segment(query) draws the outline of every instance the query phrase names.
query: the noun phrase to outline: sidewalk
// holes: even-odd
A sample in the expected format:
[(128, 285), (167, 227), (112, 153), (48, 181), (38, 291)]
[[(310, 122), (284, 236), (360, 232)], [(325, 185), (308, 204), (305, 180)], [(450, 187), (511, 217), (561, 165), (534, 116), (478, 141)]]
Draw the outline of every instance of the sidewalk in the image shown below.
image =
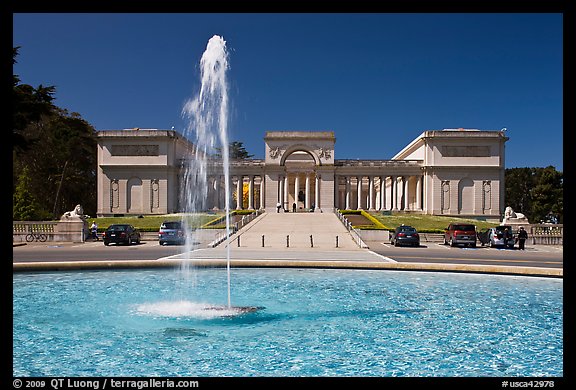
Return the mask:
[(395, 261), (387, 257), (365, 249), (331, 249), (311, 248), (307, 249), (297, 248), (285, 248), (281, 250), (270, 248), (262, 248), (256, 249), (231, 247), (229, 253), (226, 247), (219, 247), (215, 248), (205, 248), (195, 250), (189, 254), (180, 254), (164, 258), (165, 259), (172, 259), (197, 261), (216, 260), (227, 260), (229, 255), (230, 260), (256, 260), (279, 261), (297, 261), (301, 262), (310, 261), (319, 261), (334, 262), (345, 261), (368, 262), (383, 262), (390, 263)]

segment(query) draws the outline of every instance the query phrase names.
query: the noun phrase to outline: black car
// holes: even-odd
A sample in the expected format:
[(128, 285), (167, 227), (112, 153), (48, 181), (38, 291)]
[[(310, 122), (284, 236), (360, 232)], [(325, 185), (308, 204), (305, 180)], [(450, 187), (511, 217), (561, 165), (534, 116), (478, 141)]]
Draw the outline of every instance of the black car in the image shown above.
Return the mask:
[(122, 244), (129, 245), (133, 243), (139, 244), (141, 240), (141, 236), (140, 231), (133, 226), (129, 224), (113, 224), (108, 227), (105, 231), (102, 236), (104, 245), (108, 246), (110, 243)]
[(185, 244), (186, 239), (185, 232), (182, 221), (166, 221), (161, 224), (158, 234), (159, 242), (160, 245), (175, 244), (180, 245)]
[(395, 246), (406, 245), (416, 246), (420, 246), (420, 238), (417, 230), (413, 227), (405, 225), (401, 225), (395, 229), (390, 238), (390, 243)]

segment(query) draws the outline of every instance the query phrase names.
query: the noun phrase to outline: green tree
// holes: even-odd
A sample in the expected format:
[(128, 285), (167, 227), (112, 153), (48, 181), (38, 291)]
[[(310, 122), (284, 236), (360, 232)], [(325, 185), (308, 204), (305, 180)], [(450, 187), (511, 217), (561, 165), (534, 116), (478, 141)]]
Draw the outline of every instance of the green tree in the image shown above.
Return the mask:
[[(232, 141), (229, 145), (229, 160), (243, 160), (248, 159), (253, 157), (253, 155), (248, 153), (244, 147), (243, 142), (237, 141)], [(222, 158), (221, 148), (216, 148), (216, 156)]]
[(561, 223), (563, 220), (563, 176), (562, 172), (558, 172), (554, 167), (550, 166), (545, 168), (516, 168), (506, 169), (505, 174), (505, 192), (506, 206), (510, 206), (516, 211), (524, 213), (531, 223), (536, 223), (545, 220), (547, 215), (551, 213), (558, 217)]
[(30, 168), (32, 182), (30, 187), (37, 197), (42, 200), (41, 204), (44, 209), (51, 211), (53, 217), (58, 218), (64, 211), (72, 210), (75, 205), (79, 203), (83, 205), (84, 210), (87, 214), (94, 215), (96, 210), (96, 161), (97, 145), (95, 137), (95, 129), (76, 114), (69, 114), (64, 110), (56, 109), (52, 116), (45, 116), (39, 121), (28, 126), (27, 130), (35, 136), (37, 141), (30, 146), (30, 150), (14, 162), (15, 173), (17, 176), (20, 167), (25, 166)]
[(554, 167), (550, 166), (538, 170), (535, 175), (536, 176), (535, 185), (531, 192), (532, 200), (532, 207), (531, 212), (534, 222), (538, 222), (542, 220), (546, 220), (547, 215), (551, 214), (559, 217), (561, 222), (563, 219), (563, 178), (562, 173), (556, 171)]
[[(55, 107), (52, 103), (54, 99), (55, 87), (51, 86), (45, 87), (41, 85), (36, 89), (31, 86), (26, 84), (20, 84), (20, 79), (18, 75), (13, 75), (13, 130), (12, 134), (13, 138), (13, 151), (17, 156), (24, 151), (29, 150), (29, 145), (37, 140), (33, 137), (28, 137), (24, 134), (25, 130), (29, 124), (40, 120), (42, 116), (49, 115)], [(17, 63), (16, 59), (20, 47), (13, 48), (13, 64)]]
[(28, 167), (24, 167), (18, 179), (17, 184), (13, 193), (13, 220), (22, 221), (39, 220), (46, 217), (46, 212), (42, 210), (37, 199), (31, 190), (31, 180)]
[(533, 168), (516, 168), (514, 169), (507, 169), (505, 172), (505, 192), (506, 206), (510, 206), (515, 210), (522, 213), (527, 214), (530, 212), (531, 204), (531, 198), (530, 191), (534, 184)]
[(28, 189), (38, 201), (38, 208), (43, 211), (43, 215), (50, 213), (52, 218), (57, 218), (65, 211), (73, 209), (76, 204), (80, 203), (87, 214), (94, 215), (96, 211), (96, 167), (97, 146), (95, 129), (77, 113), (72, 113), (51, 104), (55, 90), (53, 87), (42, 87), (34, 88), (28, 85), (18, 84), (18, 77), (14, 76), (15, 83), (14, 88), (15, 101), (13, 115), (15, 145), (13, 149), (13, 189), (26, 168), (29, 178)]

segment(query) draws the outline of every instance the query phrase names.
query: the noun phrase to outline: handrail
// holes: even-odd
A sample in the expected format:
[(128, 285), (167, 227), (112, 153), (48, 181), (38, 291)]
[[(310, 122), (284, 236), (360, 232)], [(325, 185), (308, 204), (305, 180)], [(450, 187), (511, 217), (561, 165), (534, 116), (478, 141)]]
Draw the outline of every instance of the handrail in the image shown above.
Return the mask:
[(54, 233), (55, 227), (59, 222), (53, 221), (44, 221), (40, 222), (36, 221), (13, 221), (13, 235), (21, 234), (36, 233)]
[(225, 241), (234, 234), (251, 222), (265, 211), (261, 210), (255, 210), (255, 212), (251, 214), (242, 216), (242, 219), (239, 221), (234, 223), (231, 227), (230, 231), (228, 232), (225, 231), (217, 234), (216, 239), (211, 242), (208, 246), (213, 248)]
[(529, 237), (534, 245), (536, 244), (547, 245), (563, 245), (563, 224), (538, 224), (530, 226), (530, 230)]
[(369, 248), (369, 247), (362, 239), (360, 234), (352, 225), (344, 215), (337, 208), (333, 208), (334, 212), (337, 216), (339, 220), (343, 223), (346, 228), (351, 235), (353, 239), (360, 248)]

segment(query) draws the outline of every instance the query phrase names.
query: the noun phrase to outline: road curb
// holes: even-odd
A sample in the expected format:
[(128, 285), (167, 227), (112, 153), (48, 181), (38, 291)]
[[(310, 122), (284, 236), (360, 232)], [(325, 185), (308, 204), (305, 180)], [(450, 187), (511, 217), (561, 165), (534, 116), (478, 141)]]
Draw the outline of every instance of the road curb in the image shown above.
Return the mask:
[[(297, 268), (358, 269), (447, 272), (462, 273), (493, 274), (563, 278), (563, 269), (536, 267), (528, 267), (456, 264), (436, 263), (431, 264), (425, 263), (378, 262), (346, 260), (336, 261), (270, 260), (255, 260), (244, 259), (240, 260), (230, 260), (230, 266), (237, 268)], [(34, 272), (56, 270), (64, 271), (73, 270), (122, 269), (157, 268), (179, 268), (182, 264), (182, 260), (130, 260), (108, 261), (86, 261), (13, 263), (13, 272)], [(192, 261), (194, 267), (202, 268), (211, 267), (226, 267), (228, 263), (227, 259), (212, 259), (206, 260), (196, 259)]]

